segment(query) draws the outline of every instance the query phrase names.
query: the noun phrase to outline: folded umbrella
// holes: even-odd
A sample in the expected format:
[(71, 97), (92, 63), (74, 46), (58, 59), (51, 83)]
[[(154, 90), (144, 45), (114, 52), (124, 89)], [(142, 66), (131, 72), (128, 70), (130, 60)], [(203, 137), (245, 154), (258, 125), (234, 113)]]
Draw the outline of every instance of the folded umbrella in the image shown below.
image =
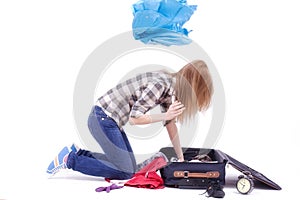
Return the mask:
[(106, 191), (108, 194), (111, 190), (118, 189), (119, 189), (123, 187), (124, 186), (119, 186), (115, 184), (112, 184), (112, 185), (101, 187), (96, 188), (95, 191), (98, 192)]

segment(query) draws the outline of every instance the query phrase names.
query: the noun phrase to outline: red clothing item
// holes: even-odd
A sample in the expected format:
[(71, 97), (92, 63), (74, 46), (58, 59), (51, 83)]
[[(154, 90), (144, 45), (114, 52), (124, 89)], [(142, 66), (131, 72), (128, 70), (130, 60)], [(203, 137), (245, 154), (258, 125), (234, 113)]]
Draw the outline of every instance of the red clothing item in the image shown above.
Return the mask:
[(128, 186), (140, 188), (159, 189), (165, 188), (164, 187), (164, 183), (162, 178), (154, 171), (151, 171), (147, 173), (137, 173), (128, 181), (123, 185)]

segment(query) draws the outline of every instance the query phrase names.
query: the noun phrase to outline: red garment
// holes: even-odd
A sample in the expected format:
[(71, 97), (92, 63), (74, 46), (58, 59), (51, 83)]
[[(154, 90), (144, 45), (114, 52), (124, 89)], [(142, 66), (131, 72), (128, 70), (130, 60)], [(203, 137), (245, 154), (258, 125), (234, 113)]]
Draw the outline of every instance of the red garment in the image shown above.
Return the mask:
[(159, 189), (165, 188), (164, 187), (164, 183), (162, 178), (154, 171), (151, 171), (147, 173), (137, 173), (129, 180), (123, 185), (128, 186), (140, 188)]

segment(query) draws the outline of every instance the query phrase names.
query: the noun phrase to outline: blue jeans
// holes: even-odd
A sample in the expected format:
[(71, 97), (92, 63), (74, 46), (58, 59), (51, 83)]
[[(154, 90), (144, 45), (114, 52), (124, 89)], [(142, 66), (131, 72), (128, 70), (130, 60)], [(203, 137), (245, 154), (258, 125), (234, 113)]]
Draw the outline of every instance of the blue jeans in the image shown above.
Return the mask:
[(126, 135), (124, 131), (120, 129), (114, 120), (105, 114), (101, 108), (97, 106), (94, 106), (89, 116), (88, 121), (88, 126), (91, 133), (95, 139), (99, 144), (104, 152), (105, 153), (97, 153), (85, 150), (80, 149), (77, 153), (73, 152), (69, 154), (67, 163), (67, 167), (85, 174), (90, 175), (103, 177), (113, 179), (120, 179), (118, 180), (128, 179), (132, 177), (136, 169), (136, 161), (130, 144)]

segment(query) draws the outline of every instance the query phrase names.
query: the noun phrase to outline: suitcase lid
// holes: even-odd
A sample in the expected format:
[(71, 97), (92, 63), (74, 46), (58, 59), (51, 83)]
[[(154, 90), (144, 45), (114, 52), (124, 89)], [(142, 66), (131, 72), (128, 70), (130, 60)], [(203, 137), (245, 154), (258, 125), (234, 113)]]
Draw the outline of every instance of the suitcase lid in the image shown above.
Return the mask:
[(218, 150), (220, 154), (224, 156), (224, 160), (225, 158), (228, 162), (228, 164), (229, 164), (239, 171), (247, 175), (247, 172), (250, 172), (254, 179), (272, 188), (277, 190), (281, 190), (282, 188), (277, 184), (271, 180), (261, 173), (240, 162), (234, 158), (223, 152), (219, 150)]

